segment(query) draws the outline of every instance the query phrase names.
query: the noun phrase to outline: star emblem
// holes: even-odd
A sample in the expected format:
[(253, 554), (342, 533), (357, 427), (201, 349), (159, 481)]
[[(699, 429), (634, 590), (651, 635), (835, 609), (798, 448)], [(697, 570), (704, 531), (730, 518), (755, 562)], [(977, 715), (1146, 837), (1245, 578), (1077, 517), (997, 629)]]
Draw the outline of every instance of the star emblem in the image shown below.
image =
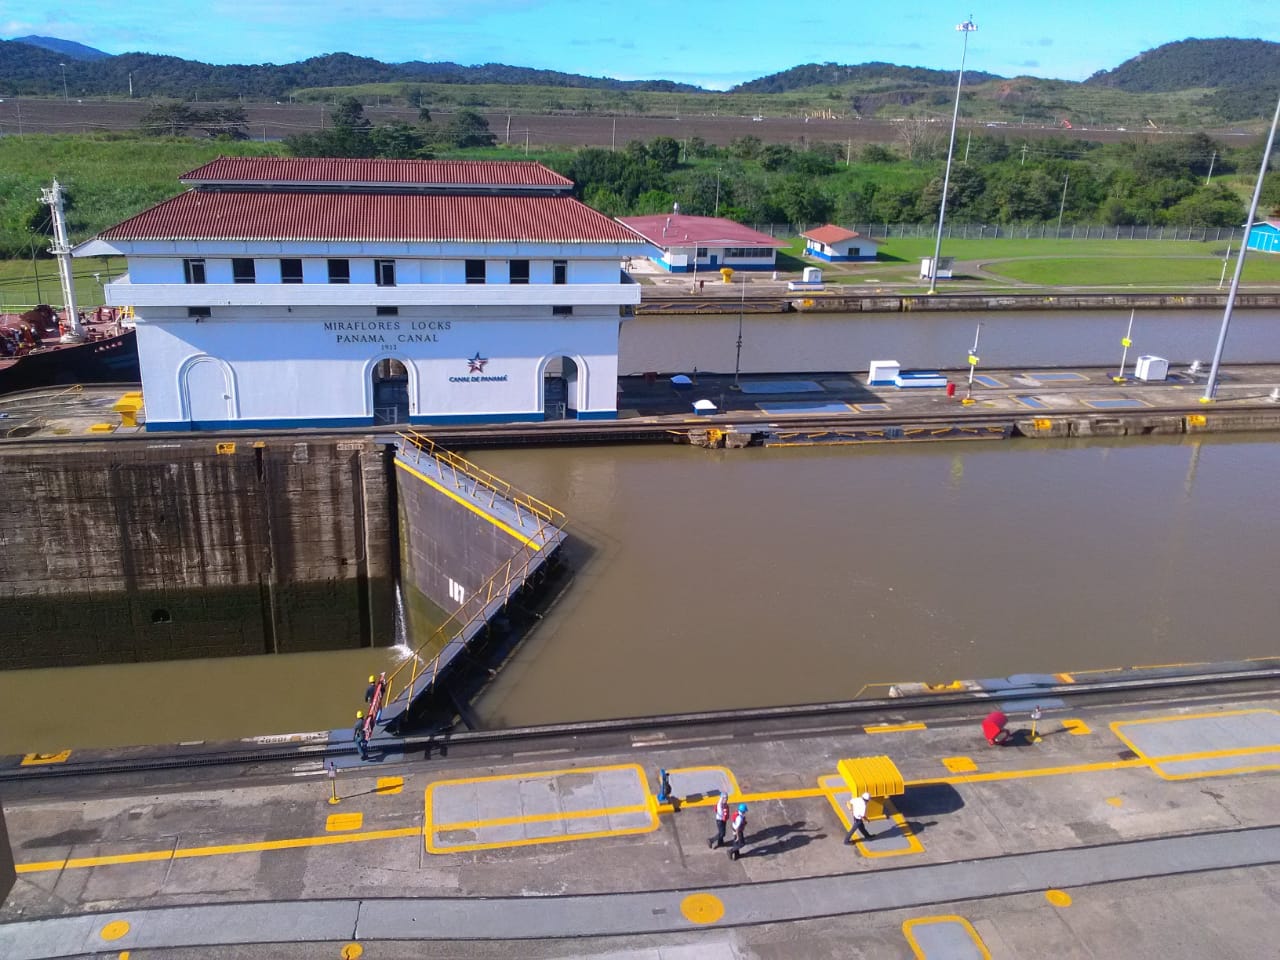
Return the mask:
[(469, 372), (475, 374), (483, 374), (485, 366), (489, 361), (488, 358), (482, 358), (478, 351), (475, 355), (467, 360), (469, 367)]

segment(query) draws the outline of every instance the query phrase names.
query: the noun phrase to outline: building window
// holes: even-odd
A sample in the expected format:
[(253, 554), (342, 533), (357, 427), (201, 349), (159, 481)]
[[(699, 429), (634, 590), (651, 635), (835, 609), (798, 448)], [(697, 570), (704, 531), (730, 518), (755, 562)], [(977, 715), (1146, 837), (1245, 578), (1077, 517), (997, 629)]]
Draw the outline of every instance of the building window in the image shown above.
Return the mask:
[(183, 266), (184, 279), (187, 284), (206, 284), (205, 263), (204, 259), (183, 259)]
[(398, 307), (394, 306), (377, 306), (375, 309), (375, 316), (398, 316)]
[(851, 256), (856, 257), (860, 256), (860, 248), (856, 247), (851, 247), (853, 248), (849, 248), (847, 255)]
[(287, 284), (299, 284), (303, 283), (303, 273), (302, 260), (299, 258), (284, 258), (280, 260), (281, 282)]
[(232, 258), (232, 266), (233, 282), (237, 284), (252, 284), (256, 282), (255, 261), (251, 258)]
[(567, 284), (567, 271), (568, 265), (566, 260), (555, 260), (553, 263), (553, 284)]
[(349, 260), (345, 259), (328, 259), (328, 282), (331, 284), (348, 284), (350, 281), (350, 269)]
[(708, 258), (708, 248), (702, 247), (697, 247), (695, 255), (696, 259), (701, 260)]
[(573, 306), (552, 306), (552, 316), (571, 316), (573, 313)]
[(391, 287), (396, 285), (395, 259), (376, 259), (374, 262), (375, 281), (378, 286)]
[(486, 281), (486, 261), (479, 259), (467, 259), (465, 262), (465, 282), (468, 284), (484, 284)]
[(189, 307), (187, 310), (188, 317), (198, 319), (211, 317), (212, 313), (210, 307)]
[(725, 250), (725, 258), (747, 258), (756, 259), (769, 258), (772, 254), (772, 248), (740, 248), (730, 247)]
[(512, 284), (528, 284), (530, 276), (530, 262), (527, 260), (511, 260), (509, 263), (509, 282)]

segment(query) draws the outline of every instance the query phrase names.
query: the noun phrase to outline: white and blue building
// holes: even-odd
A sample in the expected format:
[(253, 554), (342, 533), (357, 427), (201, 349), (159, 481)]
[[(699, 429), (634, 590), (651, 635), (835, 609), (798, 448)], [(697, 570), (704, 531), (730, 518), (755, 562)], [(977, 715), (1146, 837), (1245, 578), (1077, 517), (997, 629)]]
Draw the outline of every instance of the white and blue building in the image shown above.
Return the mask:
[(854, 231), (836, 225), (828, 224), (800, 234), (805, 241), (805, 255), (828, 262), (844, 262), (873, 261), (877, 259), (878, 247), (876, 242)]
[(1251, 228), (1248, 243), (1248, 249), (1280, 254), (1280, 220), (1263, 220), (1253, 224)]
[(651, 249), (649, 255), (655, 264), (672, 273), (716, 272), (727, 267), (736, 270), (776, 270), (776, 251), (787, 243), (728, 219), (674, 213), (620, 218), (619, 222), (627, 227)]
[(616, 417), (619, 322), (640, 299), (640, 288), (620, 269), (623, 259), (652, 252), (640, 236), (571, 197), (572, 182), (538, 163), (526, 162), (222, 157), (179, 178), (189, 190), (109, 229), (75, 248), (76, 256), (126, 256), (128, 274), (105, 288), (108, 303), (134, 306), (148, 430), (356, 426), (396, 423), (537, 421), (550, 418), (603, 419)]

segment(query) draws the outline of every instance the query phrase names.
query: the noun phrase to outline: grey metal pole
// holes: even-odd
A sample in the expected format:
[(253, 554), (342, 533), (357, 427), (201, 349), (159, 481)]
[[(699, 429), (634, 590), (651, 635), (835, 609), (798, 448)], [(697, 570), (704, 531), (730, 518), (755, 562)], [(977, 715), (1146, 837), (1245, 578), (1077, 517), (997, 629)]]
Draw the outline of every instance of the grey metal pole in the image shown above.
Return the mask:
[(1227, 299), (1222, 324), (1217, 342), (1205, 393), (1200, 399), (1201, 403), (1212, 403), (1216, 393), (1218, 372), (1228, 330), (1229, 324), (1241, 277), (1251, 230), (1255, 217), (1276, 134), (1277, 126), (1280, 121), (1280, 99), (1278, 99), (1276, 109), (1263, 153), (1260, 169), (1246, 221), (1242, 242)]
[(731, 389), (740, 389), (739, 378), (741, 349), (743, 342), (743, 316), (745, 308), (745, 275), (741, 285), (740, 312), (736, 345), (735, 368), (734, 381)]
[(944, 222), (950, 171), (953, 157), (961, 91), (965, 61), (967, 54), (967, 42), (968, 34), (976, 29), (976, 25), (970, 19), (954, 28), (965, 35), (962, 50), (962, 58), (959, 70), (950, 136), (938, 222), (934, 254), (930, 265), (928, 294), (936, 294), (936, 282)]

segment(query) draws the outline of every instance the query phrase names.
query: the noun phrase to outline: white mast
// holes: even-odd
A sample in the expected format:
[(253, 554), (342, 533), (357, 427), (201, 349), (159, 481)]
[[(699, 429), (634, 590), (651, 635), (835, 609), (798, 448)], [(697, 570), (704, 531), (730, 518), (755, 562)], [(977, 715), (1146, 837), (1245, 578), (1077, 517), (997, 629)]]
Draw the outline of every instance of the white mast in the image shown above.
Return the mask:
[(54, 236), (50, 244), (50, 252), (57, 257), (64, 304), (65, 324), (62, 340), (66, 342), (79, 342), (86, 339), (86, 331), (80, 320), (75, 297), (72, 269), (71, 247), (66, 228), (61, 185), (55, 179), (51, 188), (42, 189), (41, 200), (50, 207)]

